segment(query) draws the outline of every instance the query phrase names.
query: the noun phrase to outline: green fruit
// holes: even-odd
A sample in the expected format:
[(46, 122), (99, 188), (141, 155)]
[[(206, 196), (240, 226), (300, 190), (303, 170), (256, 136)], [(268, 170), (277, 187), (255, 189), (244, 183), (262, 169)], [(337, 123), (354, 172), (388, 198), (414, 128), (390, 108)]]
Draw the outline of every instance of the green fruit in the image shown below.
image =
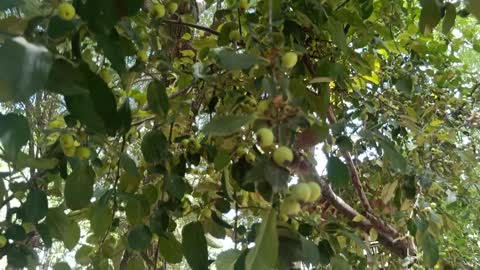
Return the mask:
[(160, 18), (164, 17), (166, 13), (165, 6), (161, 4), (155, 4), (153, 7), (153, 13), (156, 18)]
[(76, 152), (76, 147), (74, 146), (69, 147), (63, 148), (64, 155), (68, 157), (72, 157), (75, 156)]
[(170, 13), (174, 13), (176, 12), (178, 8), (178, 4), (174, 2), (171, 2), (167, 4), (167, 8)]
[(75, 17), (76, 13), (75, 9), (73, 5), (69, 3), (61, 3), (57, 8), (58, 14), (61, 19), (66, 20), (68, 21), (73, 19)]
[(274, 135), (271, 129), (267, 128), (261, 128), (256, 132), (258, 144), (262, 147), (268, 147), (272, 145), (274, 141)]
[(310, 196), (308, 200), (306, 201), (310, 202), (314, 202), (321, 198), (321, 188), (319, 184), (315, 182), (309, 182), (307, 183), (310, 189)]
[(286, 68), (291, 68), (295, 66), (298, 60), (298, 57), (296, 53), (292, 52), (288, 52), (284, 54), (281, 59), (282, 65)]
[(204, 218), (210, 218), (212, 214), (212, 211), (210, 209), (206, 208), (202, 210), (200, 214), (201, 217)]
[(183, 147), (188, 147), (190, 140), (185, 138), (186, 139), (182, 139), (181, 144)]
[(78, 147), (76, 150), (76, 154), (80, 159), (85, 160), (89, 158), (90, 158), (91, 154), (91, 150), (87, 147)]
[(74, 146), (74, 141), (75, 143), (73, 136), (69, 134), (63, 134), (60, 139), (60, 143), (61, 147), (65, 149), (66, 148), (70, 148)]
[(280, 214), (285, 215), (296, 215), (301, 211), (301, 207), (299, 203), (295, 200), (291, 198), (287, 198), (281, 203), (280, 208)]
[(247, 0), (240, 0), (239, 3), (240, 8), (244, 9), (248, 9), (249, 5), (249, 1)]
[(259, 114), (263, 115), (264, 114), (269, 110), (270, 104), (268, 101), (264, 100), (263, 100), (258, 103), (256, 112)]
[(310, 198), (311, 193), (309, 185), (306, 183), (298, 183), (291, 188), (290, 193), (292, 197), (293, 198), (297, 200), (306, 201)]
[(145, 62), (149, 61), (148, 60), (148, 54), (146, 50), (141, 50), (137, 52), (137, 57), (140, 61)]
[(112, 81), (112, 76), (108, 69), (105, 68), (100, 71), (100, 77), (107, 83), (108, 83)]
[(253, 152), (249, 152), (245, 157), (247, 162), (251, 163), (252, 165), (255, 162), (256, 158), (255, 154)]
[(239, 31), (240, 30), (232, 30), (229, 34), (229, 39), (233, 41), (239, 41), (241, 39), (241, 35)]
[(273, 154), (273, 159), (276, 164), (280, 166), (285, 166), (286, 163), (290, 163), (293, 161), (294, 157), (294, 155), (292, 151), (289, 147), (283, 146), (281, 146), (275, 150)]

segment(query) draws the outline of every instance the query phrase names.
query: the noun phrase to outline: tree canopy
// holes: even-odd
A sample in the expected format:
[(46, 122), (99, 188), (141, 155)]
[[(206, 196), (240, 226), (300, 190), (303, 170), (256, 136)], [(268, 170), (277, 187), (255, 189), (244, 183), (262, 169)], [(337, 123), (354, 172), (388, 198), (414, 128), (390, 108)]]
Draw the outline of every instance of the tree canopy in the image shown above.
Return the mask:
[(30, 268), (77, 269), (179, 269), (208, 270), (333, 269), (475, 269), (480, 268), (480, 165), (480, 114), (479, 99), (480, 45), (477, 20), (480, 15), (480, 0), (460, 1), (434, 0), (89, 0), (1, 0), (0, 9), (0, 259), (12, 269)]

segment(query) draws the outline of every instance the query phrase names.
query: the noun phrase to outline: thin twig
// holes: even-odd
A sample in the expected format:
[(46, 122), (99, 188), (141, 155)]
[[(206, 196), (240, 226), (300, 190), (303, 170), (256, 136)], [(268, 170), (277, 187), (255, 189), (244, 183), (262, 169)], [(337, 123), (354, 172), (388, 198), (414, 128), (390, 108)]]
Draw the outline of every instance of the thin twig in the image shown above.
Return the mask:
[(219, 32), (209, 28), (199, 25), (191, 23), (180, 21), (182, 20), (171, 20), (166, 19), (162, 20), (163, 23), (174, 24), (175, 24), (187, 26), (213, 34), (217, 36), (221, 34)]

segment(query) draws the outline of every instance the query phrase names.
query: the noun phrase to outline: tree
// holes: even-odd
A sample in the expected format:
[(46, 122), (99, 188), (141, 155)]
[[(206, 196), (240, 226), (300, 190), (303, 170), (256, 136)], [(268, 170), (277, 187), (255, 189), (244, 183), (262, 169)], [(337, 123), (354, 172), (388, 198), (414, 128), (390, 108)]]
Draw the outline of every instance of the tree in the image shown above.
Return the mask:
[[(72, 261), (63, 262), (62, 250), (74, 252), (76, 266), (88, 269), (168, 269), (181, 266), (196, 269), (387, 269), (474, 269), (480, 266), (478, 198), (480, 189), (478, 160), (479, 126), (477, 63), (469, 58), (479, 51), (476, 18), (480, 13), (480, 1), (455, 2), (432, 0), (410, 1), (365, 0), (325, 1), (252, 0), (204, 1), (94, 0), (54, 1), (2, 1), (0, 25), (0, 206), (3, 214), (0, 226), (0, 254), (12, 268), (33, 268), (39, 264), (56, 269), (70, 269)], [(316, 167), (323, 155), (327, 163), (324, 172)], [(219, 248), (219, 239), (231, 239), (232, 245)]]

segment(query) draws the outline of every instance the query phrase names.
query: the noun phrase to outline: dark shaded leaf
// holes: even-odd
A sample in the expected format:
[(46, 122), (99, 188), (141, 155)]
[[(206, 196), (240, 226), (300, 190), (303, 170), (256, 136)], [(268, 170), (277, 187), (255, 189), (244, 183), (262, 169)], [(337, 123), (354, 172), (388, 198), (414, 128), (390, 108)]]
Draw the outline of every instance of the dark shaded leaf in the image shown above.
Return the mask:
[(190, 267), (194, 270), (207, 270), (209, 265), (208, 258), (207, 242), (205, 238), (203, 228), (200, 222), (193, 222), (184, 226), (182, 230), (182, 249), (185, 257)]

